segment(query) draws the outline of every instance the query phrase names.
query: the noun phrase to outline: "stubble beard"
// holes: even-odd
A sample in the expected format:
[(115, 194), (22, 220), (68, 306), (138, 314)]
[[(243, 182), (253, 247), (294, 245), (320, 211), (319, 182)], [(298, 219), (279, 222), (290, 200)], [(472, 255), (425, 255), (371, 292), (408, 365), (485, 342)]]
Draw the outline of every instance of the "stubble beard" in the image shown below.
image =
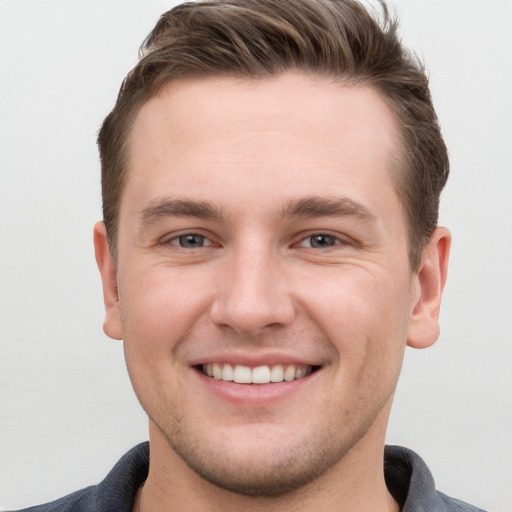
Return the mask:
[[(310, 484), (342, 461), (366, 434), (375, 420), (379, 411), (366, 417), (366, 421), (355, 428), (349, 428), (350, 421), (345, 425), (341, 422), (336, 431), (325, 430), (307, 439), (291, 442), (273, 442), (274, 448), (270, 461), (268, 457), (264, 460), (258, 452), (243, 460), (232, 455), (229, 450), (214, 446), (211, 442), (199, 439), (184, 423), (175, 418), (171, 421), (168, 428), (163, 429), (155, 423), (171, 448), (193, 472), (206, 481), (221, 489), (237, 494), (250, 497), (278, 497), (287, 495)], [(346, 431), (340, 435), (345, 427)]]

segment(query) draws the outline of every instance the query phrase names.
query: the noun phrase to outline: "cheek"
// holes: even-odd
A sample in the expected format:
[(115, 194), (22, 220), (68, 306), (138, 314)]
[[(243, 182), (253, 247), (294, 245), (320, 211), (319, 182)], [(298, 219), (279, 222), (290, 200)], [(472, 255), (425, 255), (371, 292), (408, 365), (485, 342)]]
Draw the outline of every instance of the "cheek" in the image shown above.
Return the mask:
[[(135, 391), (140, 401), (145, 405), (156, 398), (151, 394), (156, 391), (158, 395), (167, 394), (171, 397), (180, 395), (176, 391), (180, 385), (183, 369), (180, 363), (182, 359), (180, 348), (187, 344), (183, 343), (198, 326), (203, 325), (208, 309), (208, 292), (203, 285), (186, 272), (171, 268), (157, 267), (150, 270), (126, 269), (119, 287), (125, 357), (128, 370)], [(160, 395), (159, 400), (165, 399)]]
[[(123, 333), (126, 341), (138, 340), (139, 344), (143, 339), (147, 348), (169, 350), (201, 317), (207, 309), (208, 298), (209, 294), (204, 285), (204, 280), (183, 269), (178, 269), (170, 267), (157, 266), (143, 272), (136, 269), (125, 273), (126, 278), (120, 284), (120, 302), (123, 324)], [(130, 275), (137, 277), (130, 280)]]
[(326, 302), (321, 313), (323, 319), (324, 333), (336, 351), (337, 363), (333, 368), (334, 374), (333, 389), (339, 390), (334, 398), (333, 406), (345, 407), (351, 415), (363, 410), (378, 412), (387, 403), (394, 392), (401, 369), (406, 341), (406, 302), (392, 281), (379, 280), (379, 286), (373, 286), (374, 279), (359, 279), (352, 283), (346, 283), (341, 294), (338, 288), (331, 291), (335, 294), (330, 302)]
[(402, 276), (396, 276), (391, 273), (373, 272), (360, 268), (353, 268), (346, 272), (337, 272), (332, 279), (323, 281), (323, 285), (313, 299), (311, 293), (309, 299), (309, 316), (322, 329), (324, 334), (337, 349), (340, 359), (354, 366), (358, 366), (387, 358), (395, 360), (405, 347), (410, 304), (410, 291), (406, 281)]
[[(179, 389), (182, 378), (179, 365), (175, 355), (186, 327), (183, 323), (183, 311), (156, 294), (141, 293), (124, 302), (122, 309), (122, 322), (124, 338), (124, 350), (126, 365), (133, 388), (138, 399), (149, 416), (153, 417), (159, 408), (159, 404), (171, 402), (178, 400), (180, 396)], [(170, 314), (173, 310), (176, 314)]]

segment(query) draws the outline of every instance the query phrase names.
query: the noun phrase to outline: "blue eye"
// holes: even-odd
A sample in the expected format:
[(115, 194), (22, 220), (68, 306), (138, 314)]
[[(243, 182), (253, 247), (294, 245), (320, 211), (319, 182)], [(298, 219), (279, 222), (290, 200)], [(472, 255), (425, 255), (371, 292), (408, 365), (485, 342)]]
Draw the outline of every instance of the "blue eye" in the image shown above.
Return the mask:
[(181, 247), (186, 248), (195, 248), (204, 247), (206, 239), (204, 236), (196, 234), (186, 234), (178, 237), (174, 239)]
[(338, 241), (336, 237), (326, 234), (316, 234), (311, 236), (304, 240), (304, 242), (309, 241), (310, 247), (317, 248), (328, 248), (337, 245)]

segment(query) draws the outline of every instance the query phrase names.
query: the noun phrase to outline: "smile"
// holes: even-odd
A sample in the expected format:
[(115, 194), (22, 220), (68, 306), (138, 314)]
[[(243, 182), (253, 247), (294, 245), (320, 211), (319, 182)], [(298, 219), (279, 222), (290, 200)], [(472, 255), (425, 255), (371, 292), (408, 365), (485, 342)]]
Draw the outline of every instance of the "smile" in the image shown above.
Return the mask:
[(243, 384), (266, 384), (284, 382), (282, 381), (290, 382), (295, 380), (299, 380), (311, 374), (318, 368), (310, 365), (283, 365), (279, 364), (273, 365), (263, 365), (252, 368), (248, 366), (240, 365), (232, 365), (228, 363), (222, 364), (214, 363), (212, 364), (202, 364), (199, 368), (203, 374), (214, 379)]

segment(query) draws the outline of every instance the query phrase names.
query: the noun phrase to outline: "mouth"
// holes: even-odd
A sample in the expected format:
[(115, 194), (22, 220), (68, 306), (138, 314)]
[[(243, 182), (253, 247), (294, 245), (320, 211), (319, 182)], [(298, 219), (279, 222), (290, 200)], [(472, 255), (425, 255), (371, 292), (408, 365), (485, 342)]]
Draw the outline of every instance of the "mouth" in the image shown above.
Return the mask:
[(211, 363), (207, 364), (201, 364), (196, 367), (201, 373), (213, 379), (242, 384), (268, 384), (293, 381), (303, 379), (319, 369), (320, 366), (287, 364), (261, 365), (256, 367), (252, 367), (241, 365), (234, 365), (227, 363)]

